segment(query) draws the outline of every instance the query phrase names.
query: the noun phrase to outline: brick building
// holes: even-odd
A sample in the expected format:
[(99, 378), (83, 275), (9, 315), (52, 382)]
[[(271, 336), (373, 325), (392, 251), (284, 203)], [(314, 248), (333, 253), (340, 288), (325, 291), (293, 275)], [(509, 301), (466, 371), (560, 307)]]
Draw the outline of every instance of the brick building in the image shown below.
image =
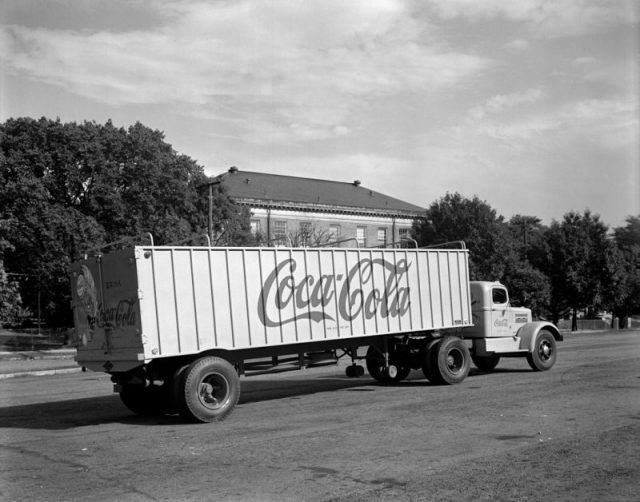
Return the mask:
[(269, 243), (284, 245), (314, 245), (343, 240), (340, 245), (347, 247), (355, 247), (355, 239), (360, 247), (372, 247), (397, 244), (403, 239), (410, 236), (410, 230), (415, 219), (424, 217), (426, 209), (365, 188), (357, 180), (351, 183), (245, 171), (232, 166), (228, 171), (212, 179), (211, 184), (223, 184), (229, 195), (236, 203), (250, 208), (252, 232), (261, 234)]

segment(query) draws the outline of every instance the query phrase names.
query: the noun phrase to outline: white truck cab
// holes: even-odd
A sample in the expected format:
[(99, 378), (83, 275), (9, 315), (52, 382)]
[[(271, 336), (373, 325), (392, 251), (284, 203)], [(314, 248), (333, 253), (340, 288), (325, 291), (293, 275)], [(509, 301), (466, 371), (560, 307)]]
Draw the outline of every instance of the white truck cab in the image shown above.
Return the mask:
[(542, 370), (552, 366), (556, 357), (555, 340), (562, 341), (562, 336), (556, 326), (551, 323), (543, 321), (533, 322), (530, 308), (515, 307), (510, 304), (507, 288), (499, 282), (470, 281), (470, 292), (473, 326), (464, 329), (464, 338), (472, 340), (472, 355), (474, 362), (481, 369), (493, 369), (501, 356), (516, 357), (526, 355), (533, 369)]

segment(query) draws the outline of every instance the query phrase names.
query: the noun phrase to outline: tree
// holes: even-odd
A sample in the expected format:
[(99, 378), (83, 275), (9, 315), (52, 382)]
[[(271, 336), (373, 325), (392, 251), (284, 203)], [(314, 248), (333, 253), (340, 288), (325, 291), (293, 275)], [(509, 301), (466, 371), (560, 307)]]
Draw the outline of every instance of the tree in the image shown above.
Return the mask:
[(8, 324), (15, 324), (20, 318), (23, 311), (21, 305), (22, 303), (17, 282), (10, 279), (4, 268), (3, 262), (0, 259), (0, 328)]
[(223, 184), (213, 184), (211, 193), (212, 225), (212, 244), (216, 246), (253, 246), (258, 244), (259, 236), (254, 236), (251, 231), (249, 208), (240, 206), (232, 201), (229, 196)]
[(332, 234), (327, 230), (319, 230), (315, 224), (307, 224), (301, 223), (297, 230), (288, 234), (288, 238), (293, 247), (320, 247), (328, 245), (331, 242), (335, 240)]
[[(3, 257), (6, 269), (11, 272), (37, 275), (41, 279), (44, 318), (52, 325), (70, 325), (68, 265), (89, 248), (124, 239), (131, 244), (141, 242), (147, 232), (154, 236), (156, 244), (170, 243), (207, 232), (207, 198), (197, 190), (207, 182), (203, 168), (187, 156), (178, 154), (164, 139), (163, 133), (138, 123), (128, 128), (115, 127), (110, 121), (103, 125), (94, 122), (62, 123), (58, 120), (20, 118), (8, 120), (0, 126), (0, 241), (8, 243)], [(248, 217), (221, 194), (215, 201), (223, 207), (222, 213), (239, 212), (237, 227), (248, 226)], [(22, 298), (26, 306), (35, 305), (35, 292), (23, 289)]]
[(638, 216), (629, 216), (626, 220), (626, 226), (614, 228), (614, 240), (616, 245), (611, 257), (614, 271), (614, 282), (612, 290), (608, 296), (608, 306), (612, 311), (614, 316), (623, 320), (621, 326), (625, 325), (624, 319), (636, 313), (640, 313), (640, 215)]
[(470, 275), (473, 280), (499, 280), (504, 276), (507, 261), (513, 259), (514, 247), (511, 237), (508, 233), (503, 217), (498, 215), (494, 209), (476, 196), (469, 200), (458, 193), (447, 193), (443, 198), (431, 204), (424, 219), (415, 223), (414, 232), (419, 245), (431, 245), (454, 241), (464, 241), (469, 250)]
[(531, 308), (535, 316), (545, 315), (549, 299), (549, 286), (547, 278), (528, 261), (528, 246), (533, 236), (541, 231), (540, 220), (534, 217), (516, 216), (508, 224), (489, 204), (475, 196), (470, 200), (457, 193), (453, 194), (447, 193), (444, 197), (432, 204), (427, 211), (426, 218), (414, 225), (414, 234), (420, 245), (430, 245), (459, 240), (464, 241), (469, 250), (470, 275), (472, 280), (484, 280), (499, 281), (508, 286), (513, 303)]
[(553, 320), (556, 324), (562, 312), (571, 309), (573, 316), (572, 329), (577, 329), (577, 311), (588, 307), (599, 308), (605, 303), (607, 290), (611, 288), (612, 272), (612, 264), (610, 258), (613, 252), (613, 242), (607, 238), (608, 227), (601, 222), (598, 215), (592, 215), (588, 210), (581, 214), (571, 212), (567, 213), (561, 222), (553, 221), (545, 236), (546, 254), (539, 253), (537, 266), (549, 277), (551, 292), (551, 309)]

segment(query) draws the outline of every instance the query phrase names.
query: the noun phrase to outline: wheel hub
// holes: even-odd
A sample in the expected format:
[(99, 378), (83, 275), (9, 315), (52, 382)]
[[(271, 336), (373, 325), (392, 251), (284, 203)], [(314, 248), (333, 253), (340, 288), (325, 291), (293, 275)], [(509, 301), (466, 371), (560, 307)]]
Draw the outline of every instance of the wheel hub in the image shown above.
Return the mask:
[(452, 349), (447, 355), (446, 359), (446, 363), (448, 367), (451, 371), (455, 372), (460, 370), (463, 364), (463, 357), (461, 353)]
[(201, 403), (210, 408), (217, 408), (223, 404), (229, 393), (229, 388), (226, 380), (221, 375), (211, 375), (202, 381), (199, 388), (199, 396)]
[(551, 348), (548, 343), (543, 343), (540, 348), (540, 354), (543, 358), (547, 359), (550, 357), (551, 353)]

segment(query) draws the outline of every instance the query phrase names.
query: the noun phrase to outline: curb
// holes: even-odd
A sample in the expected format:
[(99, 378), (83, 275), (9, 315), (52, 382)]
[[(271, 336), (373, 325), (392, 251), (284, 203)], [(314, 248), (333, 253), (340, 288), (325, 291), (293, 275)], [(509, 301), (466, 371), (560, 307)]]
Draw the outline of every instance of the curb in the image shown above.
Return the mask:
[(32, 377), (47, 376), (59, 374), (69, 374), (83, 371), (82, 370), (82, 367), (77, 367), (63, 368), (43, 370), (35, 370), (19, 372), (7, 373), (0, 373), (0, 380), (8, 379), (13, 378), (28, 377)]

